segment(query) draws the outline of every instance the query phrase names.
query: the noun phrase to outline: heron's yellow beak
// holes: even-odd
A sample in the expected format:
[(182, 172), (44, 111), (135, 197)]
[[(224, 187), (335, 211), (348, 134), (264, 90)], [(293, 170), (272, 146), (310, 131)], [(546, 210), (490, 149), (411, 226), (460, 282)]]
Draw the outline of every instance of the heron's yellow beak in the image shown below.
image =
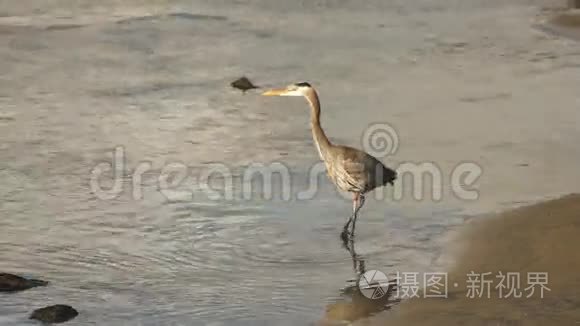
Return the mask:
[(285, 88), (282, 88), (278, 89), (272, 89), (267, 91), (261, 94), (264, 96), (279, 96), (284, 95), (287, 91), (287, 89)]

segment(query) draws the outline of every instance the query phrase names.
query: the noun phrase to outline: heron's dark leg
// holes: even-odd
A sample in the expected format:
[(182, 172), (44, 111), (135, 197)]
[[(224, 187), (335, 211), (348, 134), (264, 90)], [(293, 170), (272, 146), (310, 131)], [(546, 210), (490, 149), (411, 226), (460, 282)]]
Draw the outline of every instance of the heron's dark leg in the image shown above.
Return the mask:
[(350, 231), (349, 232), (349, 227), (350, 225), (356, 217), (357, 209), (358, 205), (359, 195), (358, 193), (354, 193), (353, 196), (353, 215), (350, 216), (343, 228), (341, 235), (342, 240), (346, 243), (352, 235)]
[(354, 212), (352, 222), (352, 228), (351, 235), (354, 236), (356, 220), (358, 216), (358, 212), (362, 207), (364, 205), (365, 199), (364, 195), (360, 194), (361, 195), (357, 195), (358, 199), (356, 208), (354, 208)]

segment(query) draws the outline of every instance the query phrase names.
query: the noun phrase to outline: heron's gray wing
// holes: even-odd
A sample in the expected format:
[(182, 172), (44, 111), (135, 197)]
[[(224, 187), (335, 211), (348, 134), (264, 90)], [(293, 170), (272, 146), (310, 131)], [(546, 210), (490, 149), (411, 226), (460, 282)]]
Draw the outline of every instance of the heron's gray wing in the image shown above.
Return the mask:
[(339, 187), (344, 190), (349, 191), (364, 192), (367, 183), (368, 175), (366, 169), (365, 164), (353, 159), (349, 157), (343, 157), (339, 162), (335, 170), (337, 180)]

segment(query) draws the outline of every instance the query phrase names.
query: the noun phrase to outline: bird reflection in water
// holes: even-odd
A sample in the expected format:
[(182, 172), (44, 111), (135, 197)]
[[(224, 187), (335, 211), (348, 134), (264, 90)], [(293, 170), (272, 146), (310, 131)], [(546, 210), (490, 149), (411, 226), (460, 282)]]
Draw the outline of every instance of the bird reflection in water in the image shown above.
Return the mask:
[(315, 89), (308, 82), (298, 82), (282, 88), (272, 89), (261, 94), (265, 96), (290, 96), (305, 97), (310, 107), (311, 125), (312, 135), (320, 157), (324, 161), (328, 176), (339, 190), (352, 193), (353, 199), (353, 212), (343, 227), (341, 238), (352, 259), (355, 278), (346, 288), (341, 291), (341, 296), (351, 300), (332, 304), (327, 307), (324, 325), (331, 325), (337, 322), (351, 322), (371, 315), (389, 308), (393, 302), (390, 298), (396, 283), (388, 283), (387, 289), (383, 289), (384, 283), (380, 288), (382, 294), (375, 298), (367, 298), (361, 291), (359, 287), (359, 279), (366, 271), (364, 259), (358, 256), (355, 250), (354, 234), (359, 211), (365, 203), (365, 195), (377, 188), (388, 185), (393, 185), (397, 177), (397, 172), (385, 166), (376, 158), (367, 153), (351, 147), (333, 144), (328, 138), (321, 125), (321, 110), (319, 98)]
[(389, 309), (401, 300), (393, 298), (393, 294), (396, 289), (396, 284), (397, 280), (394, 279), (389, 282), (388, 288), (383, 296), (373, 299), (369, 298), (362, 293), (359, 286), (359, 281), (362, 275), (367, 271), (364, 257), (358, 255), (356, 252), (354, 239), (343, 243), (344, 247), (349, 253), (353, 263), (354, 279), (348, 281), (348, 285), (344, 288), (340, 290), (341, 299), (337, 302), (330, 304), (326, 307), (325, 315), (322, 321), (317, 325), (340, 325), (352, 322), (369, 317), (375, 314)]

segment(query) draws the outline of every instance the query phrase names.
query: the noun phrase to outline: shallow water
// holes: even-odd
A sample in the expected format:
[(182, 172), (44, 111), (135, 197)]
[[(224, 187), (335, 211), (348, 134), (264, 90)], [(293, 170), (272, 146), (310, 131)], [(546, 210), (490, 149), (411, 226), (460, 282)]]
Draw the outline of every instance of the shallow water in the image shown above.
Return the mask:
[[(566, 101), (578, 101), (577, 92), (572, 85), (542, 87), (543, 94), (535, 92), (537, 78), (576, 80), (580, 51), (571, 46), (554, 47), (554, 39), (536, 35), (525, 22), (536, 8), (525, 2), (504, 6), (500, 1), (463, 1), (436, 5), (432, 1), (369, 1), (362, 7), (353, 1), (318, 1), (296, 5), (284, 1), (100, 2), (58, 1), (44, 8), (32, 0), (18, 5), (0, 1), (0, 270), (49, 280), (52, 286), (0, 297), (0, 323), (25, 324), (26, 314), (47, 302), (73, 304), (82, 314), (69, 324), (87, 325), (310, 325), (321, 318), (327, 304), (340, 299), (341, 291), (353, 276), (351, 258), (337, 237), (350, 210), (350, 202), (337, 194), (323, 175), (315, 198), (300, 200), (297, 195), (310, 187), (307, 177), (318, 160), (309, 133), (305, 103), (296, 99), (264, 99), (249, 91), (246, 95), (229, 89), (229, 82), (244, 74), (261, 86), (276, 86), (306, 79), (319, 87), (324, 109), (324, 126), (335, 141), (359, 147), (364, 127), (381, 120), (395, 123), (401, 135), (401, 152), (383, 160), (391, 167), (405, 160), (437, 160), (444, 172), (462, 160), (479, 159), (483, 150), (489, 156), (482, 160), (490, 179), (482, 179), (482, 190), (498, 176), (495, 164), (486, 164), (496, 155), (509, 167), (534, 157), (530, 149), (535, 137), (544, 138), (541, 126), (557, 125), (561, 139), (577, 139), (579, 132), (569, 118), (557, 114), (544, 121), (533, 118), (545, 115), (534, 107), (546, 95), (561, 95)], [(368, 200), (357, 227), (357, 251), (366, 261), (367, 268), (388, 272), (438, 270), (446, 232), (461, 224), (471, 211), (449, 195), (440, 202), (411, 200), (400, 202)], [(458, 119), (485, 119), (480, 109), (492, 104), (504, 109), (510, 99), (517, 108), (530, 104), (529, 123), (505, 143), (509, 131), (485, 134), (471, 123), (451, 130), (432, 108), (448, 107), (441, 115)], [(260, 189), (244, 190), (243, 167), (251, 163), (279, 162), (287, 165), (292, 181), (290, 200), (260, 198)], [(104, 200), (91, 189), (91, 170), (112, 160), (115, 148), (123, 147), (126, 168), (120, 177), (124, 181), (115, 198)], [(493, 209), (578, 186), (571, 180), (569, 185), (531, 191), (498, 190), (483, 193), (482, 208)], [(211, 199), (196, 178), (218, 163), (234, 174), (232, 189), (217, 180), (213, 188), (232, 190), (232, 199)], [(187, 165), (189, 178), (161, 193), (158, 177), (166, 174), (163, 167)], [(484, 33), (478, 27), (486, 18), (499, 16), (501, 27)], [(130, 176), (144, 162), (152, 163), (141, 181)], [(115, 183), (109, 173), (101, 178), (106, 189)], [(560, 148), (570, 156), (580, 156), (574, 146)], [(559, 168), (575, 170), (575, 164), (558, 160)], [(474, 145), (458, 141), (457, 134), (472, 137)], [(470, 69), (493, 63), (498, 65), (469, 74)], [(501, 85), (513, 85), (514, 77), (523, 82), (506, 91)], [(516, 77), (504, 75), (506, 66), (513, 67)], [(568, 105), (557, 109), (568, 114), (574, 109)], [(469, 29), (458, 29), (454, 18)], [(498, 114), (509, 121), (509, 110)], [(517, 196), (502, 196), (502, 191), (511, 191)], [(275, 179), (273, 189), (280, 189), (280, 181)], [(566, 64), (577, 71), (560, 70)]]

